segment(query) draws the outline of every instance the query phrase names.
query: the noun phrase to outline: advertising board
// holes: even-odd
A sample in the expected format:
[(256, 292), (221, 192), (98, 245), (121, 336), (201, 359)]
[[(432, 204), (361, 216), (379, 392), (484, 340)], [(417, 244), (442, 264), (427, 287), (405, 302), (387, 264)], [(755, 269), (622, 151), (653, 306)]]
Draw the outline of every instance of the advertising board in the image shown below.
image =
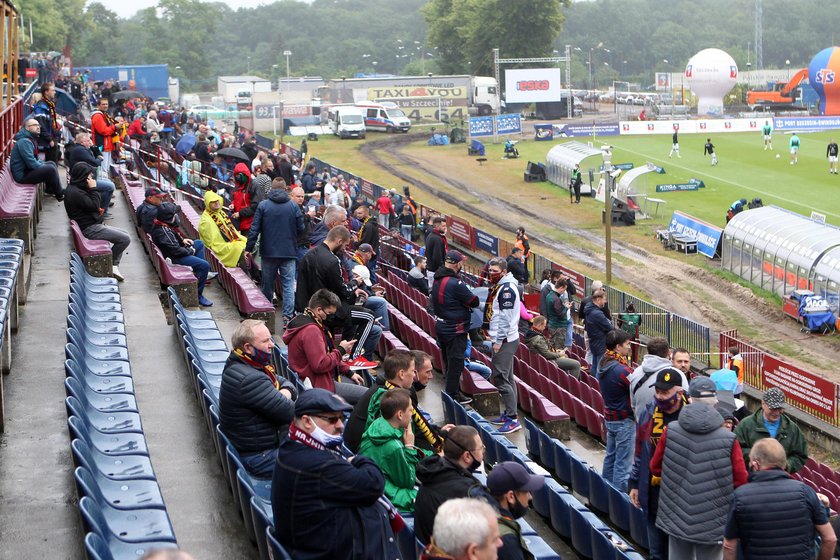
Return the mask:
[(505, 98), (507, 103), (559, 102), (562, 96), (561, 83), (561, 68), (533, 68), (531, 69), (511, 69), (505, 70)]
[(498, 238), (477, 228), (473, 228), (475, 236), (475, 246), (476, 248), (487, 252), (495, 256), (499, 256), (499, 247)]
[(763, 381), (766, 387), (778, 387), (784, 392), (787, 398), (793, 401), (806, 410), (831, 418), (835, 417), (836, 402), (835, 397), (836, 387), (834, 383), (781, 361), (773, 356), (765, 355), (762, 367)]
[(674, 211), (668, 228), (675, 233), (689, 236), (697, 239), (698, 252), (710, 258), (714, 258), (716, 250), (723, 232), (721, 228), (710, 224), (679, 211)]
[(447, 216), (447, 232), (452, 239), (472, 249), (474, 248), (472, 234), (472, 229), (468, 221), (454, 216)]

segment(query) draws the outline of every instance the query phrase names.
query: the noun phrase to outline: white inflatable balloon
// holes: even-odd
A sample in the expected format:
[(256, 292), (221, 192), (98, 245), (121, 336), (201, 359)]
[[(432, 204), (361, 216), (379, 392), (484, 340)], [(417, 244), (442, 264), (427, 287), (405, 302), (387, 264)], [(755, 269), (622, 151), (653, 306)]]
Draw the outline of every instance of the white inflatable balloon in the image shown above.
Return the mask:
[(738, 76), (738, 68), (733, 58), (721, 49), (709, 48), (700, 51), (690, 59), (686, 67), (685, 74), (686, 81), (690, 89), (698, 98), (698, 115), (722, 115), (724, 110), (723, 97), (735, 86)]

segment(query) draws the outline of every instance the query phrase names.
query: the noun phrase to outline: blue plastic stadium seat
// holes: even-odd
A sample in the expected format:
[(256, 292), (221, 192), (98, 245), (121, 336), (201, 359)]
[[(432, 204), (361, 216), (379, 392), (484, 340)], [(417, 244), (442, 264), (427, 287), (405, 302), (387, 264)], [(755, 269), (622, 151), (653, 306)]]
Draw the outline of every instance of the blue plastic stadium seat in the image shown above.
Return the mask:
[[(175, 538), (169, 518), (165, 511), (152, 509), (124, 511), (115, 509), (105, 504), (98, 504), (88, 496), (81, 498), (79, 505), (84, 523), (89, 531), (97, 533), (109, 542), (109, 548), (113, 551), (112, 541), (120, 541), (127, 545), (138, 543), (147, 543), (148, 548), (154, 543), (176, 543)], [(114, 553), (115, 558), (121, 556)]]
[(66, 358), (71, 359), (81, 368), (81, 372), (86, 375), (91, 374), (97, 376), (108, 376), (113, 375), (131, 377), (131, 370), (128, 361), (123, 361), (101, 360), (91, 356), (81, 347), (74, 343), (69, 343), (65, 345), (65, 354)]
[(242, 515), (246, 526), (246, 530), (251, 538), (252, 542), (256, 542), (258, 536), (253, 523), (253, 517), (250, 511), (251, 498), (255, 497), (260, 500), (270, 503), (271, 497), (271, 479), (259, 479), (251, 475), (246, 471), (239, 458), (237, 452), (231, 456), (231, 460), (236, 466), (237, 490), (239, 494)]
[(125, 510), (144, 509), (166, 509), (158, 484), (154, 481), (147, 480), (125, 481), (113, 481), (99, 474), (95, 474), (84, 467), (78, 467), (74, 473), (79, 496), (87, 496), (93, 499), (98, 503), (106, 503), (112, 507)]
[(189, 310), (184, 308), (174, 288), (170, 287), (167, 290), (173, 309), (175, 310), (177, 315), (187, 319), (204, 320), (212, 320), (212, 315), (210, 312), (197, 310)]
[(593, 468), (588, 468), (589, 480), (589, 488), (588, 499), (590, 508), (599, 513), (608, 514), (610, 510), (609, 490), (608, 489), (609, 483)]
[[(516, 520), (520, 526), (521, 534), (524, 535), (537, 535), (537, 531), (529, 524), (527, 522), (524, 518), (521, 518)], [(544, 517), (548, 518), (550, 515), (545, 515)]]
[(73, 377), (66, 377), (65, 382), (66, 392), (68, 396), (74, 396), (84, 404), (86, 400), (92, 407), (101, 412), (138, 412), (136, 400), (134, 396), (129, 394), (101, 394), (88, 388), (80, 381)]
[(109, 456), (89, 447), (84, 441), (78, 439), (71, 442), (71, 448), (76, 466), (84, 466), (92, 471), (97, 470), (107, 477), (114, 480), (156, 480), (150, 461), (147, 456), (133, 455)]
[(198, 338), (194, 336), (192, 332), (188, 331), (182, 323), (179, 327), (179, 329), (184, 340), (184, 344), (200, 352), (211, 351), (216, 351), (229, 352), (226, 342), (220, 338)]
[(265, 560), (270, 559), (269, 546), (266, 534), (267, 529), (274, 526), (272, 507), (270, 501), (265, 501), (255, 496), (250, 499), (250, 512), (256, 535), (256, 542), (261, 560)]
[(292, 558), (283, 546), (277, 540), (274, 533), (273, 528), (269, 527), (266, 531), (266, 534), (272, 560), (292, 560)]
[(79, 380), (89, 390), (99, 394), (134, 394), (133, 380), (130, 376), (114, 375), (105, 375), (101, 376), (86, 372), (86, 370), (73, 359), (69, 359), (65, 361), (65, 372), (67, 376)]
[(442, 405), (444, 416), (444, 422), (449, 423), (455, 424), (457, 420), (455, 408), (454, 404), (454, 400), (447, 394), (441, 390), (441, 395)]
[(608, 528), (596, 515), (584, 507), (575, 508), (573, 506), (570, 510), (571, 526), (571, 534), (572, 546), (579, 555), (585, 558), (592, 558), (592, 532), (598, 530)]
[(647, 550), (649, 546), (647, 531), (647, 514), (642, 510), (631, 505), (630, 516), (630, 535), (633, 541), (640, 547)]
[(582, 460), (574, 454), (570, 452), (571, 468), (572, 479), (571, 483), (571, 487), (574, 491), (582, 496), (589, 496), (589, 466), (587, 462)]
[(555, 552), (542, 538), (536, 535), (522, 536), (535, 560), (562, 560), (560, 555)]
[(81, 439), (90, 447), (95, 449), (106, 455), (116, 456), (123, 455), (141, 455), (148, 456), (148, 450), (144, 434), (136, 433), (105, 434), (96, 430), (86, 423), (86, 419), (73, 415), (68, 418), (68, 423), (71, 439)]
[[(72, 315), (68, 315), (68, 328), (73, 328), (81, 335), (83, 340), (101, 346), (118, 346), (127, 347), (127, 341), (124, 332), (124, 326), (119, 323), (100, 323), (92, 322), (89, 327), (85, 322), (83, 318)], [(116, 332), (121, 325), (123, 328), (123, 333)]]
[(609, 503), (609, 517), (613, 525), (622, 531), (629, 532), (631, 528), (631, 524), (630, 519), (633, 506), (629, 499), (628, 495), (620, 491), (611, 484), (607, 484)]
[(559, 443), (559, 442), (541, 430), (538, 435), (537, 448), (538, 452), (536, 456), (543, 467), (553, 472), (556, 471), (555, 458), (555, 443)]
[(571, 457), (574, 455), (570, 449), (558, 440), (553, 440), (554, 462), (556, 475), (559, 480), (566, 485), (571, 485), (572, 481), (572, 462)]
[(550, 492), (566, 492), (558, 482), (552, 478), (546, 477), (545, 483), (541, 489), (533, 493), (532, 492), (534, 510), (545, 518), (550, 518), (551, 514), (550, 505)]
[(108, 334), (125, 335), (125, 327), (123, 323), (119, 322), (85, 322), (84, 319), (73, 314), (68, 314), (67, 325), (68, 327), (72, 326), (78, 330), (85, 330), (95, 334), (108, 335)]
[[(526, 448), (529, 454), (535, 459), (540, 456), (540, 433), (541, 431), (538, 426), (529, 419), (523, 417), (522, 420), (524, 421), (525, 433)], [(548, 468), (548, 465), (543, 464), (544, 467)]]
[(84, 286), (79, 284), (71, 283), (70, 288), (70, 293), (82, 298), (85, 303), (104, 303), (121, 304), (121, 300), (118, 287), (114, 285), (110, 286), (105, 292), (94, 292), (86, 290)]
[(582, 507), (579, 501), (572, 495), (563, 489), (562, 491), (552, 488), (548, 494), (550, 506), (550, 511), (551, 525), (558, 534), (564, 538), (568, 539), (572, 537), (571, 524), (571, 511), (576, 508)]
[(86, 304), (75, 297), (77, 295), (70, 293), (70, 303), (68, 304), (69, 312), (73, 314), (84, 318), (86, 322), (92, 321), (103, 322), (117, 322), (124, 323), (124, 316), (120, 305), (108, 304)]
[(71, 396), (65, 400), (68, 416), (75, 415), (86, 419), (88, 424), (95, 429), (103, 433), (143, 433), (143, 430), (139, 414), (130, 412), (113, 412), (103, 413), (96, 410), (88, 403), (83, 402), (76, 398)]
[(114, 557), (106, 541), (96, 533), (91, 533), (86, 534), (84, 541), (87, 560), (114, 560)]
[(128, 361), (128, 352), (126, 347), (109, 347), (99, 346), (89, 342), (75, 329), (71, 327), (67, 329), (67, 341), (84, 350), (85, 356), (96, 360), (105, 361), (116, 361), (114, 360)]

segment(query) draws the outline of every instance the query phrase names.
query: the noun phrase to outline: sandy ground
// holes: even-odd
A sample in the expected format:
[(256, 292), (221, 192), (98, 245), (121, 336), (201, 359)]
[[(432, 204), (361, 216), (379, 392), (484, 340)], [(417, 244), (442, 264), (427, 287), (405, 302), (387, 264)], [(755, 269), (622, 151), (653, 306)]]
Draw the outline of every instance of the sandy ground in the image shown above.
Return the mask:
[[(590, 247), (603, 247), (604, 241), (600, 228), (593, 230), (580, 227), (581, 219), (565, 199), (565, 192), (526, 194), (530, 184), (500, 184), (493, 173), (492, 160), (479, 167), (470, 160), (442, 157), (437, 152), (414, 149), (408, 145), (418, 137), (396, 136), (365, 144), (361, 149), (363, 156), (424, 193), (461, 209), (460, 214), (486, 221), (512, 232), (521, 224), (525, 227), (533, 243), (547, 247), (550, 251), (601, 270), (605, 268), (605, 250), (590, 249), (558, 239), (581, 238)], [(819, 371), (831, 380), (840, 382), (840, 374), (828, 357), (836, 352), (827, 339), (801, 333), (797, 324), (776, 307), (757, 297), (747, 288), (728, 282), (701, 268), (619, 242), (613, 239), (613, 275), (653, 296), (653, 302), (712, 328), (712, 351), (718, 346), (718, 333), (733, 328), (732, 318), (737, 314), (743, 322), (753, 326), (758, 334), (750, 339), (758, 346), (771, 341), (786, 344), (794, 351), (787, 358), (807, 369)], [(564, 234), (555, 236), (552, 229)]]

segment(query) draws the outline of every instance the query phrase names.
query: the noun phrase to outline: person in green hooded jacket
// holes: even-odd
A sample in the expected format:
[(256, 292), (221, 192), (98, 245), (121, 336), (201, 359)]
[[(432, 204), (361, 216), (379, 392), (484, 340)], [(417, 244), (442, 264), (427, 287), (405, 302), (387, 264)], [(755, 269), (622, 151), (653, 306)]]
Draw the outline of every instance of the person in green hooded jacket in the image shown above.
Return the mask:
[(371, 423), (363, 434), (359, 454), (370, 458), (378, 465), (385, 475), (385, 495), (400, 512), (414, 512), (414, 502), (417, 494), (415, 468), (418, 462), (432, 453), (414, 446), (415, 438), (412, 428), (413, 407), (410, 392), (402, 388), (395, 388), (384, 392), (379, 403), (380, 415)]

